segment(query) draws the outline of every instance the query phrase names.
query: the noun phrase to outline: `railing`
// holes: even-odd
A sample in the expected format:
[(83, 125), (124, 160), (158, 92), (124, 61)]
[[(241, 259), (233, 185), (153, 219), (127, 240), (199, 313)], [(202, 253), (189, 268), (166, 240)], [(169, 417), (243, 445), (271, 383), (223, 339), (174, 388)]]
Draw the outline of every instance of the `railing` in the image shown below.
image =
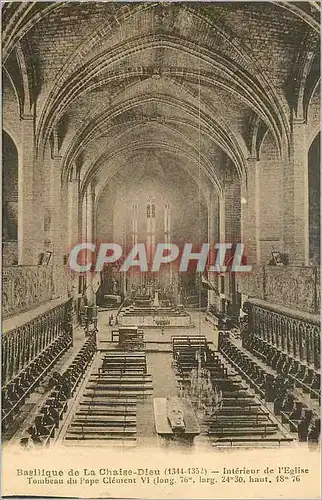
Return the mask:
[(319, 320), (312, 315), (288, 310), (284, 307), (280, 308), (266, 305), (257, 300), (249, 300), (247, 303), (248, 315), (248, 328), (249, 334), (254, 335), (274, 346), (293, 357), (312, 366), (316, 369), (320, 369), (320, 327)]
[(2, 335), (2, 386), (4, 386), (13, 379), (21, 372), (51, 344), (57, 339), (62, 336), (72, 337), (71, 312), (71, 300), (48, 310), (30, 321), (7, 332)]
[(315, 267), (271, 266), (254, 266), (251, 273), (237, 276), (238, 290), (246, 295), (263, 300), (275, 304), (282, 304), (288, 307), (293, 308), (313, 314), (319, 314), (320, 308), (320, 279), (319, 268)]

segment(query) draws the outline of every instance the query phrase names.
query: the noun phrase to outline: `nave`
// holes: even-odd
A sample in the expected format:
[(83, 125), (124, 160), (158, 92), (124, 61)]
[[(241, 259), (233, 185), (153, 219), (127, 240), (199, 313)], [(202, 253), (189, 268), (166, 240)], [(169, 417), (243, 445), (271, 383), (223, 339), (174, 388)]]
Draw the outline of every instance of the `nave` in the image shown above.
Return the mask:
[[(127, 447), (160, 446), (215, 449), (239, 447), (316, 447), (320, 441), (320, 195), (320, 6), (318, 2), (2, 2), (3, 57), (2, 142), (3, 227), (2, 232), (2, 423), (4, 444), (25, 447), (56, 447), (107, 446)], [(184, 248), (201, 253), (201, 243), (210, 249), (201, 271), (194, 256), (181, 273)], [(159, 244), (179, 252), (178, 259), (154, 268), (154, 257)], [(119, 260), (103, 254), (103, 267), (92, 273), (101, 245), (112, 244), (121, 251)], [(71, 265), (73, 250), (86, 241), (94, 250), (85, 253), (80, 271)], [(132, 248), (142, 248), (144, 265), (122, 269)], [(239, 255), (243, 273), (232, 270), (235, 254)]]
[[(68, 347), (64, 355), (64, 363), (58, 360), (40, 381), (36, 393), (31, 389), (22, 402), (18, 401), (19, 413), (7, 424), (9, 417), (14, 411), (14, 407), (3, 421), (4, 429), (3, 436), (8, 444), (18, 444), (26, 449), (47, 446), (90, 446), (126, 448), (131, 447), (166, 447), (200, 449), (243, 447), (273, 447), (307, 445), (314, 448), (319, 443), (319, 388), (314, 379), (301, 375), (301, 367), (288, 376), (273, 362), (259, 360), (250, 345), (250, 340), (241, 339), (238, 330), (219, 330), (210, 324), (212, 317), (192, 310), (192, 328), (168, 328), (161, 332), (159, 328), (144, 331), (144, 345), (125, 351), (111, 334), (116, 327), (108, 325), (110, 312), (101, 311), (98, 318), (98, 332), (92, 331), (87, 338), (79, 328), (73, 347)], [(185, 401), (183, 412), (188, 434), (168, 430), (162, 422), (162, 409), (155, 404), (170, 399)], [(208, 374), (203, 382), (210, 383), (211, 389), (193, 384), (200, 359), (202, 372)]]

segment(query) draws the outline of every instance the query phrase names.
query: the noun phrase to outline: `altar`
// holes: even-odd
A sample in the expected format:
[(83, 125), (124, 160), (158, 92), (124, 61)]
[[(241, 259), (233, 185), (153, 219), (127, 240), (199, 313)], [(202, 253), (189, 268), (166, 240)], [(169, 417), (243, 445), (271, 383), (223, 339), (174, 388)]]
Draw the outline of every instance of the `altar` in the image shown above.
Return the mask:
[(161, 326), (170, 327), (191, 327), (192, 325), (190, 313), (180, 313), (174, 309), (163, 310), (159, 309), (157, 310), (153, 308), (143, 311), (139, 309), (128, 307), (130, 308), (125, 308), (119, 312), (117, 319), (118, 319), (118, 324), (124, 326), (153, 327), (163, 327)]
[(192, 326), (191, 316), (188, 312), (184, 310), (183, 306), (170, 304), (171, 305), (164, 305), (164, 303), (160, 303), (158, 291), (156, 291), (153, 298), (151, 297), (141, 298), (134, 297), (131, 304), (124, 307), (120, 310), (117, 317), (117, 321), (119, 325), (126, 326), (151, 327), (157, 327), (161, 328), (170, 327), (187, 327)]

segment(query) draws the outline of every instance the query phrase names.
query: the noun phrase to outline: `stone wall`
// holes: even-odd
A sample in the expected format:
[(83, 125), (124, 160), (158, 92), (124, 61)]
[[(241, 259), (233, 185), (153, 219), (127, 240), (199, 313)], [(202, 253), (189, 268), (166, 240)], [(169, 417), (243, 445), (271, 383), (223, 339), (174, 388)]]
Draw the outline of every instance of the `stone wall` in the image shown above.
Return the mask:
[(7, 241), (2, 243), (2, 259), (3, 265), (4, 267), (17, 265), (18, 261), (18, 242), (16, 241)]
[(261, 299), (273, 304), (281, 305), (314, 314), (319, 314), (320, 302), (320, 282), (319, 269), (315, 267), (299, 267), (287, 266), (283, 267), (271, 266), (261, 267), (253, 267), (253, 271), (249, 274), (241, 275), (237, 276), (238, 290), (247, 296)]
[(18, 313), (30, 308), (34, 307), (38, 304), (52, 299), (53, 293), (52, 266), (11, 266), (3, 269), (2, 294), (2, 311), (3, 317)]

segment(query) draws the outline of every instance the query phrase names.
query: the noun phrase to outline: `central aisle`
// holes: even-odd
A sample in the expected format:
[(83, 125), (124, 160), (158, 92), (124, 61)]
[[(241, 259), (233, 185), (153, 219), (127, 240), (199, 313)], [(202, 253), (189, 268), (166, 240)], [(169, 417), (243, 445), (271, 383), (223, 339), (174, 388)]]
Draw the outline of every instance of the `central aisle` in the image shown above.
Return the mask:
[(155, 352), (147, 352), (147, 360), (148, 372), (152, 375), (153, 387), (153, 397), (168, 397), (177, 395), (177, 384), (174, 372), (172, 366), (172, 358), (169, 353)]
[[(142, 448), (147, 447), (181, 446), (177, 443), (167, 443), (156, 434), (155, 427), (153, 404), (153, 398), (165, 398), (178, 395), (178, 384), (173, 367), (172, 344), (172, 337), (179, 335), (190, 336), (203, 335), (217, 347), (218, 333), (210, 323), (205, 320), (205, 313), (190, 312), (194, 326), (189, 328), (168, 328), (163, 331), (159, 328), (142, 328), (146, 347), (146, 355), (147, 373), (151, 376), (152, 386), (152, 394), (148, 394), (143, 398), (137, 398), (136, 413), (136, 438), (132, 445)], [(117, 310), (99, 311), (98, 320), (98, 331), (97, 340), (98, 352), (86, 380), (93, 378), (93, 373), (97, 372), (100, 361), (107, 353), (117, 349), (117, 342), (112, 342), (112, 330), (116, 330), (118, 326), (109, 326), (109, 318), (111, 314), (116, 318)], [(88, 384), (86, 381), (81, 389), (76, 398), (77, 403), (68, 419), (70, 423), (77, 406), (84, 396)], [(199, 436), (195, 441), (195, 446), (210, 446), (209, 439), (205, 436)], [(111, 446), (112, 442), (101, 440), (99, 444), (103, 446)], [(66, 424), (61, 436), (63, 440), (68, 427)], [(89, 445), (83, 441), (77, 441), (78, 446)], [(125, 443), (120, 442), (121, 447)], [(72, 444), (76, 445), (75, 440)]]

